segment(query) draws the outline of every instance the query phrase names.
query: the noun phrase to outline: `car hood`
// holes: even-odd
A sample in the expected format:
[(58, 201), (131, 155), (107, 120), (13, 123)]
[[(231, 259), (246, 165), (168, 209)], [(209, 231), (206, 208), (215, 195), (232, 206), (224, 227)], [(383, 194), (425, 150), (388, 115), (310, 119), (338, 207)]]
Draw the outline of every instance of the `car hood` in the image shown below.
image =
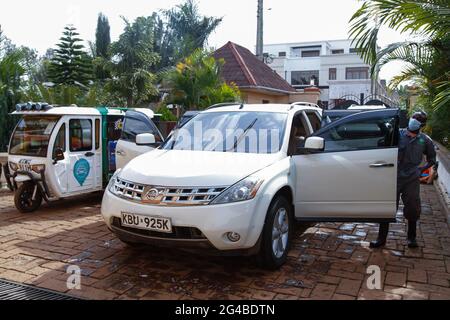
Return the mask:
[(255, 154), (224, 152), (217, 152), (177, 150), (154, 150), (139, 156), (128, 163), (119, 174), (119, 177), (127, 181), (149, 185), (160, 186), (187, 187), (217, 187), (229, 186), (250, 175), (274, 163), (280, 158), (280, 154)]

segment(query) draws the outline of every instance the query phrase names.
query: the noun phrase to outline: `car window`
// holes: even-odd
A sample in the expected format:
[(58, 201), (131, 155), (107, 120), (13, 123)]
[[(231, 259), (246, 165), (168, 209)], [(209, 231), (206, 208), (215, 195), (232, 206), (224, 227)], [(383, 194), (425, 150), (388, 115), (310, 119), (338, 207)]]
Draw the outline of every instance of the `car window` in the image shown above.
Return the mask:
[(69, 123), (70, 150), (71, 152), (90, 151), (92, 150), (92, 121), (88, 119), (71, 119)]
[(288, 149), (288, 153), (291, 154), (299, 148), (303, 147), (306, 139), (310, 135), (309, 133), (308, 124), (302, 111), (294, 115), (290, 137)]
[(311, 125), (313, 129), (313, 132), (315, 132), (321, 129), (321, 120), (319, 116), (316, 112), (306, 112), (306, 114)]
[(100, 147), (100, 121), (101, 120), (97, 119), (95, 121), (95, 148), (97, 151)]
[(372, 149), (391, 147), (395, 146), (397, 143), (396, 133), (397, 117), (385, 117), (381, 118), (358, 120), (344, 123), (329, 129), (320, 135), (319, 136), (324, 138), (325, 142), (325, 152), (346, 151)]
[(149, 122), (145, 122), (135, 118), (129, 117), (125, 117), (124, 127), (121, 136), (121, 140), (132, 142), (134, 143), (137, 135), (144, 133), (150, 133), (154, 135), (156, 142), (162, 142), (162, 139), (155, 125)]
[(65, 131), (66, 127), (63, 123), (59, 130), (55, 140), (52, 156), (54, 158), (55, 158), (57, 149), (61, 149), (64, 153), (66, 150), (66, 133)]

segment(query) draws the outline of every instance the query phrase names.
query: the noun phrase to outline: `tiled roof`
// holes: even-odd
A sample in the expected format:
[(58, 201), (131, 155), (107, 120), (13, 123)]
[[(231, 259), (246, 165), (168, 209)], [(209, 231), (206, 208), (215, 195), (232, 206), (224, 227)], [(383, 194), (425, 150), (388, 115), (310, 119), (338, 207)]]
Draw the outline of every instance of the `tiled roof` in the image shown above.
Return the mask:
[(213, 55), (217, 60), (221, 58), (225, 60), (225, 64), (222, 71), (222, 76), (227, 83), (233, 82), (240, 88), (262, 88), (271, 89), (277, 91), (292, 92), (296, 92), (296, 90), (273, 70), (263, 62), (257, 58), (254, 54), (247, 49), (232, 42), (229, 42), (214, 52)]

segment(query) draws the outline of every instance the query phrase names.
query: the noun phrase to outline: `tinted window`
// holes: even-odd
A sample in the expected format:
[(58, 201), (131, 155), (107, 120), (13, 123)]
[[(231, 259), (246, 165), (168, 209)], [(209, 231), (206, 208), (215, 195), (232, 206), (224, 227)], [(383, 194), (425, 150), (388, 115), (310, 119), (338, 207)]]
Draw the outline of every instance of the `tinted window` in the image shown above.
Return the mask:
[(387, 118), (357, 120), (345, 123), (332, 128), (319, 136), (325, 138), (325, 151), (331, 152), (336, 151), (345, 151), (371, 149), (383, 148), (395, 146), (397, 142), (395, 136), (397, 121), (397, 117), (389, 117)]
[(313, 82), (316, 85), (320, 84), (319, 83), (319, 70), (313, 70), (309, 71), (292, 71), (291, 74), (291, 84), (294, 85), (309, 85)]
[(100, 146), (100, 121), (101, 120), (97, 119), (95, 121), (95, 146), (96, 150), (98, 150)]
[(64, 153), (66, 150), (66, 133), (65, 131), (66, 127), (64, 123), (59, 130), (55, 140), (52, 157), (55, 158), (55, 154), (57, 149), (61, 149)]
[(70, 141), (70, 151), (74, 152), (85, 151), (92, 151), (92, 121), (87, 119), (73, 119), (69, 121)]
[(121, 140), (132, 142), (134, 143), (137, 135), (144, 133), (150, 133), (155, 135), (156, 142), (162, 142), (161, 138), (155, 126), (149, 122), (145, 122), (135, 118), (127, 117), (125, 119), (124, 126), (121, 137)]
[(319, 116), (314, 112), (307, 112), (306, 114), (310, 122), (314, 132), (318, 131), (321, 127), (321, 120)]

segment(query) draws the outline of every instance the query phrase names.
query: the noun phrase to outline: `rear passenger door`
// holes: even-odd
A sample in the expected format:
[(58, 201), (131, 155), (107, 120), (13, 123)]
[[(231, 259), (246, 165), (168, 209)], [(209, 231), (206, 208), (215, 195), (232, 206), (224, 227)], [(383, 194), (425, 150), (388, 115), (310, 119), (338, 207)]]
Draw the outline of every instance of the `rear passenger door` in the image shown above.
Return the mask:
[(296, 180), (295, 206), (296, 216), (302, 220), (331, 221), (344, 221), (348, 220), (369, 221), (391, 220), (395, 218), (396, 206), (396, 188), (398, 145), (398, 110), (381, 110), (364, 112), (346, 117), (335, 122), (314, 133), (313, 136), (323, 137), (326, 146), (322, 152), (307, 153), (303, 150), (299, 150), (291, 157), (295, 168)]
[[(134, 110), (126, 111), (121, 137), (118, 142), (116, 148), (116, 163), (117, 169), (122, 168), (130, 161), (136, 157), (157, 147), (164, 141), (161, 134), (152, 120), (148, 118), (145, 114)], [(155, 135), (156, 143), (152, 146), (138, 146), (136, 143), (136, 136), (143, 133), (150, 133)]]

